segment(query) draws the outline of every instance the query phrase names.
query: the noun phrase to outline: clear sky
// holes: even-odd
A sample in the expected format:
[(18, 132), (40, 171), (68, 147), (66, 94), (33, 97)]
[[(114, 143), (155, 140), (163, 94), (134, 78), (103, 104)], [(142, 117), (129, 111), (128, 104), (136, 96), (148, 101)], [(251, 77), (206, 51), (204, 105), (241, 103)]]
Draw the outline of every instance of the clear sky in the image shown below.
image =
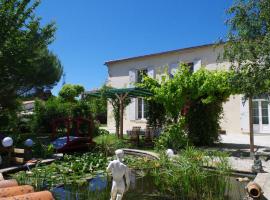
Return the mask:
[[(66, 75), (66, 83), (77, 84), (81, 84), (88, 90), (102, 86), (107, 78), (107, 69), (104, 62), (109, 60), (135, 56), (169, 50), (193, 46), (215, 42), (226, 34), (226, 27), (224, 23), (226, 19), (225, 11), (232, 4), (232, 0), (42, 0), (40, 7), (37, 10), (37, 15), (42, 17), (43, 23), (47, 23), (51, 21), (55, 21), (58, 28), (55, 41), (50, 47), (58, 56), (63, 64)], [(58, 85), (53, 89), (53, 93), (57, 94), (62, 84), (61, 80)]]

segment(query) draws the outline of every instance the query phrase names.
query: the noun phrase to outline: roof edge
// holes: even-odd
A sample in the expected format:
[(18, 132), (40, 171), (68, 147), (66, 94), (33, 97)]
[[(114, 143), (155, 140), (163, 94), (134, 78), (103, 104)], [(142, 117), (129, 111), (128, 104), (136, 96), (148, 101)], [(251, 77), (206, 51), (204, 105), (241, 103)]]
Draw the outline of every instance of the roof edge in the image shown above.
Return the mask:
[(108, 66), (108, 65), (120, 62), (132, 60), (143, 58), (145, 58), (155, 56), (167, 54), (178, 52), (189, 50), (201, 48), (213, 46), (218, 45), (224, 44), (226, 42), (221, 42), (217, 43), (212, 43), (200, 45), (196, 46), (188, 47), (172, 50), (166, 51), (155, 53), (147, 54), (139, 56), (130, 57), (119, 59), (106, 61), (104, 64), (104, 65)]

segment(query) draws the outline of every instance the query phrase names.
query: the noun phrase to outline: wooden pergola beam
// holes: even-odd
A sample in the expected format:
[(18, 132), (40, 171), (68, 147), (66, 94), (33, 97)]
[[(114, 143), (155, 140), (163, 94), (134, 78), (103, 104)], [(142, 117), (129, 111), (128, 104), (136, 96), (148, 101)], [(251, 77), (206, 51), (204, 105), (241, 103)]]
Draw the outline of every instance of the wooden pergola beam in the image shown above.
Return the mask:
[(124, 108), (124, 103), (126, 99), (126, 98), (130, 98), (143, 97), (152, 96), (152, 93), (149, 91), (145, 89), (141, 88), (121, 88), (119, 89), (113, 88), (111, 89), (106, 90), (108, 91), (103, 92), (99, 90), (87, 92), (85, 92), (82, 96), (85, 98), (87, 95), (95, 97), (99, 97), (103, 96), (107, 98), (107, 99), (114, 98), (116, 97), (119, 101), (119, 106), (120, 122), (119, 127), (120, 131), (119, 132), (120, 138), (123, 139), (123, 134)]

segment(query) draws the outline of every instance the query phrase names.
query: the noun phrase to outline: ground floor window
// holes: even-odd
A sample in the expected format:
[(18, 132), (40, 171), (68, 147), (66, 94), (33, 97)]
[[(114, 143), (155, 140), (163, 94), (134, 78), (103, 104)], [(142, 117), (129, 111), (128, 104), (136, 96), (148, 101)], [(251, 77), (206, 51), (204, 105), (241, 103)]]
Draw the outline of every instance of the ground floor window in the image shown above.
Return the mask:
[(138, 98), (137, 109), (137, 118), (140, 119), (146, 119), (148, 114), (148, 103), (142, 98)]
[(268, 132), (270, 131), (269, 117), (269, 109), (270, 109), (268, 96), (266, 95), (260, 95), (262, 96), (257, 96), (253, 98), (252, 105), (253, 114), (252, 118), (253, 118), (254, 131), (259, 133)]

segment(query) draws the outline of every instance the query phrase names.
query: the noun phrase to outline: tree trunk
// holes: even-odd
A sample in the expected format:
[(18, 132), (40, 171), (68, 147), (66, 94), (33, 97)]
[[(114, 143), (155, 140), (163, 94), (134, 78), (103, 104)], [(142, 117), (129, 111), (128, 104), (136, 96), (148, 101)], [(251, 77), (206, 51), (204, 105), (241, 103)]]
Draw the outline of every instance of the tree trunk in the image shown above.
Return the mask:
[(118, 139), (119, 137), (119, 127), (120, 126), (116, 125), (116, 135)]
[(254, 137), (253, 122), (253, 109), (252, 96), (250, 96), (249, 99), (249, 122), (250, 138), (250, 157), (253, 158), (254, 158)]
[(124, 103), (122, 98), (121, 97), (120, 104), (120, 138), (123, 139), (123, 116), (124, 104), (123, 106)]

